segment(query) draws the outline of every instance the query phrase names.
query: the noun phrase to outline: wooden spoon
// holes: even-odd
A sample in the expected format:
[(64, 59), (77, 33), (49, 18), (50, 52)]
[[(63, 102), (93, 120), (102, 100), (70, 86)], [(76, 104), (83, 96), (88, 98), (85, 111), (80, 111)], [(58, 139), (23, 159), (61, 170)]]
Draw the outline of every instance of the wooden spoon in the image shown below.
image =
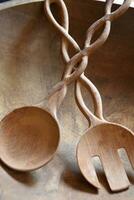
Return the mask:
[[(134, 168), (134, 139), (133, 132), (127, 128), (123, 126), (116, 123), (112, 123), (107, 121), (103, 118), (101, 97), (97, 89), (92, 82), (82, 75), (81, 80), (77, 81), (76, 86), (76, 97), (77, 103), (79, 107), (90, 123), (88, 130), (86, 130), (84, 134), (81, 138), (77, 147), (77, 158), (79, 167), (82, 173), (89, 183), (93, 185), (98, 188), (100, 188), (100, 184), (96, 174), (96, 172), (92, 162), (92, 157), (98, 156), (102, 163), (107, 180), (112, 191), (118, 191), (127, 188), (130, 184), (124, 168), (118, 154), (118, 149), (123, 148), (126, 150), (132, 165)], [(81, 92), (80, 84), (86, 87), (93, 97), (93, 101), (95, 106), (95, 115), (88, 109), (83, 100)]]
[[(50, 161), (55, 153), (59, 143), (59, 133), (60, 135), (59, 125), (56, 113), (66, 94), (67, 85), (71, 83), (75, 80), (82, 74), (85, 69), (87, 65), (87, 59), (82, 59), (83, 55), (81, 51), (67, 61), (67, 66), (62, 80), (52, 89), (51, 95), (47, 98), (48, 102), (47, 108), (44, 103), (35, 108), (35, 106), (23, 107), (15, 110), (10, 113), (2, 119), (0, 129), (1, 138), (0, 153), (1, 159), (5, 164), (14, 169), (21, 171), (25, 171), (37, 169), (45, 164)], [(53, 19), (54, 23), (62, 28), (62, 34), (67, 37), (69, 42), (74, 45), (75, 50), (79, 48), (78, 44), (75, 41), (68, 33), (66, 30), (68, 26), (68, 14), (65, 5), (63, 1), (55, 0), (45, 0), (45, 9), (49, 19)], [(54, 18), (51, 12), (50, 7), (53, 2), (57, 3), (62, 10), (62, 25), (59, 25), (57, 21)], [(96, 50), (96, 45), (88, 48), (87, 49), (90, 53), (94, 51), (94, 47)], [(77, 68), (72, 74), (73, 67), (81, 60), (81, 62)], [(64, 53), (66, 53), (66, 43), (64, 43), (63, 48)], [(101, 40), (97, 43), (99, 47), (103, 43)]]
[[(8, 166), (13, 169), (21, 171), (25, 171), (34, 170), (44, 165), (51, 160), (55, 153), (57, 149), (59, 143), (60, 133), (59, 123), (57, 117), (57, 111), (59, 107), (64, 99), (67, 91), (67, 86), (77, 79), (81, 75), (85, 69), (87, 65), (85, 64), (86, 60), (84, 59), (82, 60), (80, 66), (72, 72), (74, 66), (82, 57), (80, 52), (71, 58), (67, 64), (66, 70), (61, 81), (53, 87), (50, 95), (46, 98), (47, 102), (47, 108), (44, 104), (44, 99), (38, 106), (29, 106), (16, 109), (3, 118), (1, 122), (0, 131), (1, 136), (0, 145), (0, 156), (2, 161)], [(55, 0), (55, 1), (63, 10), (62, 14), (62, 18), (67, 20), (67, 11), (65, 5), (63, 1)], [(64, 30), (61, 32), (68, 37), (68, 41), (73, 44), (76, 49), (78, 45), (72, 37)], [(48, 11), (47, 14), (48, 16), (52, 14), (50, 10), (50, 5), (54, 1), (45, 0), (45, 10)], [(68, 21), (63, 19), (62, 25), (60, 26), (67, 27), (68, 25)], [(93, 51), (94, 47), (90, 50)], [(55, 23), (57, 23), (55, 19)]]
[(67, 89), (67, 85), (75, 80), (83, 71), (83, 66), (80, 67), (82, 68), (74, 72), (70, 75), (66, 74), (62, 80), (62, 81), (57, 84), (52, 90), (51, 94), (46, 98), (48, 106), (46, 108), (43, 101), (38, 107), (33, 106), (29, 106), (16, 109), (3, 118), (1, 122), (0, 131), (1, 136), (0, 145), (0, 155), (1, 159), (5, 164), (14, 169), (22, 171), (34, 170), (42, 166), (48, 162), (53, 156), (58, 146), (59, 142), (59, 138), (60, 130), (58, 121), (56, 113), (66, 94)]

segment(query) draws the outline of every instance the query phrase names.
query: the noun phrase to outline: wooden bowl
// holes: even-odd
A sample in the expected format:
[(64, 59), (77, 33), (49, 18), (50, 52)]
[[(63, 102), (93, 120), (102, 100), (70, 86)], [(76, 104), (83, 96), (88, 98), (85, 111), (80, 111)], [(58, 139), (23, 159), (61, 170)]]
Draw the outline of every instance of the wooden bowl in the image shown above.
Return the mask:
[[(43, 4), (38, 2), (3, 10), (3, 8), (14, 6), (16, 4), (29, 3), (26, 1), (15, 1), (3, 3), (0, 9), (0, 25), (1, 29), (0, 40), (0, 94), (0, 113), (1, 119), (12, 110), (18, 107), (30, 105), (34, 105), (47, 95), (53, 85), (59, 81), (63, 70), (64, 66), (60, 52), (60, 39), (59, 35), (48, 21), (44, 15)], [(62, 132), (60, 146), (56, 157), (46, 166), (35, 173), (30, 175), (13, 172), (4, 167), (8, 173), (5, 173), (1, 168), (0, 173), (2, 186), (1, 191), (2, 198), (11, 199), (36, 199), (38, 194), (39, 198), (43, 199), (45, 194), (46, 199), (51, 200), (58, 197), (66, 200), (74, 197), (78, 200), (83, 200), (90, 198), (97, 200), (101, 198), (105, 200), (118, 198), (120, 200), (131, 198), (134, 194), (134, 190), (133, 186), (128, 190), (120, 194), (110, 194), (102, 171), (98, 166), (98, 174), (101, 174), (104, 189), (97, 193), (95, 189), (86, 182), (78, 170), (76, 159), (76, 146), (82, 133), (88, 126), (86, 120), (80, 112), (76, 105), (73, 94), (73, 84), (69, 89), (68, 94), (60, 110), (59, 115), (60, 122), (63, 124), (61, 128)], [(128, 12), (122, 17), (112, 24), (112, 29), (111, 34), (105, 45), (93, 55), (90, 59), (89, 65), (86, 71), (86, 75), (95, 83), (103, 97), (104, 112), (108, 120), (123, 124), (134, 131), (134, 69), (133, 65), (134, 45), (133, 41), (134, 37), (134, 28), (133, 24), (134, 12), (131, 7)], [(82, 48), (85, 38), (85, 33), (90, 24), (103, 15), (104, 7), (104, 3), (100, 2), (67, 0), (66, 2), (70, 15), (70, 30), (71, 34), (79, 43)], [(134, 178), (131, 167), (126, 166), (132, 182)], [(84, 97), (89, 103), (89, 95), (85, 92)], [(28, 190), (30, 184), (36, 184)], [(25, 183), (20, 185), (16, 180)], [(14, 179), (10, 179), (9, 173)], [(127, 163), (125, 158), (123, 162)]]

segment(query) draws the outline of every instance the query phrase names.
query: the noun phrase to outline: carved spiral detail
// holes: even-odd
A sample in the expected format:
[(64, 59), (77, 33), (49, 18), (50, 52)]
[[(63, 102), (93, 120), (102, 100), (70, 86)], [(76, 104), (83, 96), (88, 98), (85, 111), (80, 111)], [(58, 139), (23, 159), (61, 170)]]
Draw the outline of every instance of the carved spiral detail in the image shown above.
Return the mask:
[[(83, 59), (86, 56), (88, 56), (92, 54), (97, 49), (102, 46), (107, 39), (109, 35), (110, 32), (111, 22), (119, 17), (126, 12), (130, 5), (132, 0), (125, 0), (123, 4), (116, 10), (112, 12), (111, 13), (111, 9), (113, 2), (113, 0), (107, 0), (106, 2), (105, 15), (101, 18), (95, 22), (88, 28), (87, 33), (84, 49), (81, 50), (79, 46), (75, 40), (73, 39), (69, 33), (69, 19), (67, 9), (63, 0), (46, 0), (45, 3), (45, 10), (49, 20), (61, 34), (62, 36), (62, 52), (64, 59), (67, 63), (67, 66), (65, 74), (64, 79), (67, 83), (67, 84), (73, 81), (83, 73), (87, 65), (84, 65), (80, 63), (77, 68), (73, 71), (74, 66), (75, 66), (80, 62), (84, 62)], [(61, 17), (62, 21), (62, 25), (59, 24), (54, 17), (52, 13), (50, 8), (52, 3), (55, 3), (60, 7), (62, 15)], [(70, 59), (68, 52), (68, 43), (69, 43), (74, 47), (77, 52), (74, 56)], [(105, 23), (105, 25), (104, 29), (101, 35), (92, 43), (91, 42), (92, 39), (94, 35)]]
[[(79, 45), (69, 33), (69, 18), (67, 9), (65, 4), (63, 0), (46, 0), (44, 6), (46, 14), (49, 20), (61, 34), (62, 41), (61, 45), (62, 53), (64, 59), (66, 63), (66, 68), (61, 82), (58, 83), (53, 89), (51, 95), (57, 91), (61, 90), (64, 86), (69, 84), (76, 80), (85, 70), (88, 64), (88, 60), (90, 55), (103, 45), (108, 38), (111, 28), (111, 22), (119, 17), (125, 13), (129, 7), (132, 1), (133, 0), (124, 0), (123, 4), (117, 9), (115, 11), (111, 12), (111, 10), (114, 0), (106, 0), (106, 3), (104, 16), (99, 19), (92, 24), (87, 30), (85, 43), (83, 49), (80, 49)], [(54, 17), (51, 11), (51, 6), (53, 3), (57, 4), (59, 7), (61, 11), (61, 24), (58, 23)], [(104, 26), (103, 30), (101, 34), (93, 43), (92, 39), (94, 35), (102, 26)], [(72, 57), (70, 58), (69, 54), (68, 49), (70, 43), (76, 52), (76, 54)], [(99, 103), (101, 106), (101, 100), (100, 98)], [(99, 116), (103, 115), (98, 113)]]

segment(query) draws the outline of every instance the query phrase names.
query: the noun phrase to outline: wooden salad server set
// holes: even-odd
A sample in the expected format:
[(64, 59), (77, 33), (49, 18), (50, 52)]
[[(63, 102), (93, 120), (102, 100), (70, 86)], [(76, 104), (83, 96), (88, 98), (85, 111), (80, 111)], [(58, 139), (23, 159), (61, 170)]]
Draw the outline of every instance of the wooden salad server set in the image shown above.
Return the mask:
[[(60, 127), (57, 116), (57, 112), (66, 95), (68, 85), (75, 82), (75, 91), (76, 103), (89, 122), (89, 127), (85, 132), (78, 143), (76, 156), (77, 158), (79, 167), (82, 173), (88, 182), (97, 188), (101, 187), (94, 167), (92, 161), (92, 157), (98, 156), (101, 160), (108, 183), (112, 191), (118, 191), (127, 188), (130, 184), (126, 173), (118, 154), (118, 149), (123, 148), (126, 150), (132, 165), (134, 168), (134, 155), (133, 151), (134, 141), (133, 132), (124, 126), (106, 121), (103, 116), (102, 102), (101, 97), (97, 89), (94, 85), (84, 74), (86, 68), (91, 55), (100, 47), (104, 44), (110, 34), (111, 22), (119, 17), (127, 11), (131, 3), (131, 0), (127, 0), (116, 10), (112, 12), (111, 11), (113, 0), (107, 0), (105, 11), (105, 15), (92, 24), (87, 31), (86, 38), (83, 51), (81, 50), (78, 44), (69, 34), (69, 18), (67, 9), (63, 0), (45, 0), (44, 6), (47, 17), (60, 33), (62, 38), (61, 45), (62, 54), (66, 64), (61, 81), (54, 86), (48, 96), (38, 104), (34, 106), (28, 106), (20, 108), (14, 110), (2, 119), (0, 129), (1, 134), (0, 147), (0, 156), (2, 161), (8, 166), (13, 169), (21, 171), (27, 171), (34, 170), (41, 167), (50, 161), (56, 152), (60, 138)], [(94, 113), (90, 111), (85, 104), (82, 96), (81, 87), (82, 86), (86, 87), (93, 99), (94, 107)], [(59, 5), (61, 16), (61, 23), (58, 23), (54, 17), (51, 10), (51, 6), (53, 3)], [(70, 45), (72, 45), (76, 53), (75, 55), (70, 58), (68, 50)], [(103, 30), (98, 38), (92, 42), (95, 33), (103, 27)]]
[[(62, 102), (66, 94), (67, 86), (79, 77), (84, 71), (87, 66), (87, 55), (75, 70), (73, 70), (74, 66), (80, 61), (83, 56), (80, 51), (79, 53), (73, 56), (69, 61), (61, 81), (55, 85), (47, 98), (37, 105), (33, 106), (19, 108), (14, 110), (2, 119), (0, 128), (1, 134), (1, 143), (0, 147), (1, 159), (6, 165), (16, 170), (25, 171), (34, 170), (44, 165), (51, 160), (58, 147), (60, 135), (60, 129), (57, 117), (56, 112), (58, 108)], [(68, 21), (67, 10), (63, 1), (55, 1), (63, 9), (63, 16), (65, 20), (64, 27), (68, 27)], [(98, 47), (102, 45), (104, 42), (103, 40), (99, 40), (95, 44), (86, 49), (91, 53)], [(72, 37), (60, 26), (65, 36), (67, 36), (75, 48), (79, 49), (78, 45)], [(52, 16), (50, 8), (50, 4), (54, 1), (45, 1), (45, 9), (48, 16)], [(63, 42), (62, 49), (65, 56), (67, 44), (63, 38)], [(45, 107), (44, 102), (47, 101), (47, 107)], [(56, 22), (53, 16), (52, 19)], [(104, 37), (102, 33), (102, 38)], [(58, 23), (55, 24), (58, 25)]]

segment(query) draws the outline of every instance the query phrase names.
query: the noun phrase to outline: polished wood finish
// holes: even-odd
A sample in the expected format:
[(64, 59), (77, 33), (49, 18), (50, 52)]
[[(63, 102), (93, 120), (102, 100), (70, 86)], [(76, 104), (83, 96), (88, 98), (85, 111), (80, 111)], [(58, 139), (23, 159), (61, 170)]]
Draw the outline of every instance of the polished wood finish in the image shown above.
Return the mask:
[[(47, 98), (48, 99), (47, 108), (44, 107), (44, 100), (39, 107), (26, 107), (18, 108), (10, 113), (2, 119), (1, 128), (1, 160), (10, 167), (17, 170), (22, 171), (28, 171), (36, 169), (43, 166), (51, 160), (55, 153), (57, 149), (59, 142), (60, 129), (57, 117), (57, 111), (64, 99), (66, 95), (67, 91), (67, 86), (71, 83), (75, 81), (85, 70), (87, 66), (88, 61), (88, 57), (96, 51), (100, 47), (104, 44), (108, 37), (110, 32), (111, 22), (119, 17), (128, 10), (131, 0), (125, 1), (121, 7), (112, 13), (111, 12), (111, 8), (114, 0), (109, 0), (106, 4), (106, 11), (103, 17), (96, 21), (88, 28), (87, 33), (87, 37), (85, 43), (85, 47), (82, 51), (76, 41), (67, 32), (69, 28), (68, 16), (68, 12), (64, 1), (54, 0), (46, 0), (44, 7), (48, 18), (61, 33), (63, 39), (62, 48), (62, 52), (64, 56), (67, 66), (61, 81), (60, 81), (55, 85)], [(61, 10), (61, 20), (64, 23), (61, 25), (56, 21), (51, 10), (51, 6), (54, 2)], [(80, 51), (70, 58), (65, 59), (68, 52), (67, 42), (71, 44), (76, 50)], [(91, 46), (90, 42), (98, 29), (105, 24), (106, 23), (104, 30), (100, 36)], [(74, 67), (77, 65), (76, 70)], [(81, 60), (81, 62), (78, 66), (78, 64)]]
[[(134, 157), (132, 149), (132, 146), (134, 146), (134, 139), (132, 131), (131, 131), (120, 125), (111, 123), (104, 120), (102, 109), (102, 102), (101, 97), (97, 89), (90, 80), (87, 79), (83, 72), (78, 81), (76, 81), (76, 100), (80, 109), (86, 117), (90, 123), (89, 129), (84, 135), (80, 141), (77, 150), (77, 156), (78, 162), (80, 169), (87, 180), (95, 187), (100, 188), (100, 185), (91, 160), (93, 156), (99, 156), (102, 162), (107, 179), (108, 182), (112, 191), (116, 191), (126, 189), (129, 185), (129, 181), (119, 158), (117, 155), (117, 150), (123, 146), (127, 151), (133, 164)], [(78, 53), (74, 55), (74, 63), (77, 64), (77, 72), (80, 67), (86, 68), (88, 62), (93, 52), (97, 50), (107, 40), (110, 33), (111, 27), (111, 22), (118, 18), (128, 10), (131, 1), (125, 1), (119, 8), (112, 12), (111, 10), (113, 2), (112, 0), (107, 1), (104, 16), (98, 20), (93, 23), (88, 29), (86, 35), (85, 45), (82, 51), (79, 46), (69, 34), (69, 16), (67, 11), (66, 6), (62, 0), (59, 1), (55, 0), (46, 0), (45, 5), (45, 10), (49, 20), (61, 34), (62, 38), (62, 51), (63, 57), (67, 65), (66, 70), (71, 72), (69, 63), (72, 63), (73, 57), (70, 58), (68, 49), (69, 43), (73, 46)], [(81, 92), (81, 82), (85, 84), (89, 92), (93, 98), (94, 102), (95, 111), (95, 115), (88, 109), (84, 102)], [(60, 25), (55, 19), (51, 10), (51, 6), (54, 2), (56, 4), (60, 7), (61, 19)], [(94, 35), (98, 30), (102, 26), (104, 26), (101, 35), (93, 42), (91, 42)], [(95, 134), (95, 138), (92, 142), (92, 135), (90, 140), (90, 133), (91, 135)], [(64, 75), (65, 77), (66, 73), (65, 71)], [(115, 167), (117, 169), (115, 172)], [(81, 57), (83, 58), (81, 61)]]
[[(60, 80), (61, 74), (63, 67), (62, 59), (60, 55), (60, 39), (59, 35), (44, 16), (43, 3), (34, 3), (29, 5), (20, 6), (6, 10), (0, 12), (0, 25), (1, 29), (0, 42), (1, 47), (0, 50), (0, 84), (1, 96), (0, 101), (1, 119), (13, 109), (23, 106), (34, 105), (44, 98), (48, 93), (54, 84)], [(41, 169), (31, 173), (23, 173), (15, 172), (2, 165), (0, 170), (1, 182), (0, 193), (1, 191), (1, 199), (20, 200), (38, 199), (42, 200), (63, 199), (67, 200), (72, 199), (85, 200), (90, 199), (97, 200), (101, 199), (108, 200), (122, 200), (126, 199), (133, 200), (134, 193), (134, 189), (133, 185), (127, 190), (121, 193), (111, 194), (107, 183), (105, 179), (104, 173), (98, 162), (96, 168), (99, 178), (104, 188), (98, 191), (86, 182), (77, 166), (76, 155), (76, 146), (80, 138), (88, 124), (76, 105), (73, 94), (73, 88), (69, 88), (68, 94), (62, 106), (58, 115), (59, 119), (62, 124), (61, 131), (61, 142), (57, 153), (52, 161)], [(134, 14), (133, 9), (129, 9), (127, 14), (113, 24), (111, 35), (104, 47), (95, 54), (90, 60), (90, 65), (86, 72), (87, 77), (90, 77), (100, 91), (102, 95), (104, 107), (104, 115), (106, 115), (108, 120), (123, 124), (134, 131), (133, 117), (134, 113), (133, 101), (134, 103), (134, 95), (133, 91), (134, 85), (134, 75), (133, 60), (134, 48), (133, 39), (134, 35), (133, 20)], [(75, 0), (66, 1), (71, 17), (70, 31), (82, 47), (85, 32), (91, 23), (96, 19), (103, 15), (104, 9), (103, 3), (84, 1), (77, 1), (78, 10)], [(121, 154), (128, 172), (131, 183), (133, 183), (134, 175), (132, 170), (125, 158), (124, 154)], [(89, 96), (85, 91), (83, 95), (86, 102), (89, 104)], [(44, 44), (48, 47), (47, 52), (44, 52)]]
[(36, 169), (42, 166), (52, 159), (53, 155), (54, 155), (56, 150), (59, 143), (59, 127), (56, 121), (50, 113), (44, 110), (37, 107), (31, 107), (24, 107), (16, 109), (12, 112), (2, 119), (1, 124), (0, 130), (1, 138), (1, 148), (0, 146), (1, 159), (5, 164), (14, 169), (22, 171), (26, 171)]
[[(84, 76), (82, 81), (81, 80), (77, 81), (76, 86), (76, 101), (83, 113), (88, 119), (89, 123), (89, 128), (80, 139), (77, 149), (77, 158), (80, 169), (86, 179), (93, 185), (98, 188), (101, 187), (94, 168), (92, 160), (93, 157), (99, 157), (105, 172), (107, 180), (112, 191), (118, 191), (126, 189), (130, 184), (124, 168), (120, 158), (119, 159), (118, 150), (124, 148), (127, 152), (129, 158), (133, 168), (134, 160), (134, 154), (133, 150), (134, 142), (134, 136), (132, 131), (121, 125), (107, 121), (103, 118), (102, 107), (102, 102), (101, 97), (97, 89), (90, 80), (85, 77)], [(84, 86), (86, 87), (91, 94), (95, 103), (95, 114), (94, 114), (89, 110), (84, 102), (81, 92), (81, 82), (83, 81)], [(96, 113), (96, 110), (100, 113)]]
[[(34, 170), (44, 165), (50, 161), (54, 155), (57, 149), (59, 143), (60, 131), (59, 125), (57, 117), (57, 111), (59, 107), (64, 99), (67, 91), (67, 86), (79, 77), (84, 71), (86, 67), (83, 63), (75, 70), (71, 74), (74, 64), (79, 59), (78, 55), (77, 58), (71, 59), (67, 65), (67, 69), (61, 81), (60, 81), (55, 85), (47, 98), (48, 101), (46, 109), (44, 106), (44, 100), (39, 107), (33, 107), (35, 106), (17, 108), (7, 115), (2, 120), (0, 129), (1, 137), (1, 147), (0, 151), (1, 155), (1, 159), (5, 164), (14, 169), (21, 171), (27, 171)], [(55, 3), (65, 8), (64, 2), (61, 4), (59, 4), (59, 1), (54, 1), (46, 0), (46, 10), (48, 10), (51, 16), (50, 9), (50, 4), (54, 2)], [(66, 9), (64, 9), (61, 18), (65, 15), (66, 19)], [(63, 34), (66, 34), (66, 30), (63, 29)], [(94, 48), (90, 49), (93, 51)], [(70, 35), (71, 40), (73, 40)]]

